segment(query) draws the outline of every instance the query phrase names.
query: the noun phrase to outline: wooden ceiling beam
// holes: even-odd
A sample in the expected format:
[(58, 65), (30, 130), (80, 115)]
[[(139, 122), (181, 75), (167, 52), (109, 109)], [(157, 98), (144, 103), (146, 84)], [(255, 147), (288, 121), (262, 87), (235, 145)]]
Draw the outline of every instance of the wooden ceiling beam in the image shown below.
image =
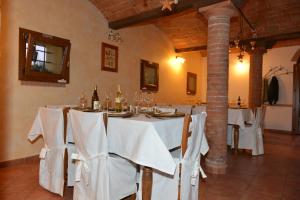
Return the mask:
[(204, 46), (200, 46), (194, 47), (185, 48), (175, 49), (175, 53), (182, 53), (187, 52), (198, 51), (207, 50), (207, 46), (205, 44)]
[[(287, 33), (275, 35), (257, 38), (254, 39), (252, 38), (241, 40), (240, 43), (245, 45), (249, 45), (250, 41), (256, 41), (256, 46), (263, 46), (267, 49), (271, 49), (278, 41), (291, 40), (300, 39), (300, 31), (298, 32)], [(198, 46), (194, 47), (184, 48), (175, 49), (176, 54), (177, 53), (181, 53), (195, 51), (200, 51), (207, 50), (207, 46), (205, 45), (203, 46)], [(229, 42), (234, 44), (234, 42), (233, 41)]]
[(115, 30), (131, 26), (153, 20), (163, 17), (173, 15), (191, 9), (196, 9), (198, 8), (207, 6), (225, 1), (226, 0), (186, 0), (182, 1), (179, 1), (179, 3), (175, 5), (172, 6), (173, 10), (171, 11), (167, 10), (161, 11), (161, 6), (157, 8), (147, 11), (122, 19), (116, 20), (117, 21), (112, 21), (108, 23), (110, 29), (116, 29)]

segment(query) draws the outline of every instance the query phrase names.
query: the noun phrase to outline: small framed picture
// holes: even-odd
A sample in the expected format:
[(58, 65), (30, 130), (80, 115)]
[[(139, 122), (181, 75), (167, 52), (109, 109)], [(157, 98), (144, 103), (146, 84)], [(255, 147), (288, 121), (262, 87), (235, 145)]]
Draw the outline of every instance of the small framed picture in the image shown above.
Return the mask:
[(150, 63), (150, 62), (145, 60), (141, 60), (141, 64), (140, 79), (140, 89), (146, 91), (158, 91), (159, 85), (159, 71), (158, 73), (159, 64), (157, 63)]
[(101, 70), (105, 71), (118, 72), (118, 47), (116, 46), (111, 45), (106, 43), (102, 43), (102, 55)]
[(194, 95), (196, 94), (197, 84), (197, 74), (189, 72), (187, 72), (187, 86), (186, 93), (189, 95)]

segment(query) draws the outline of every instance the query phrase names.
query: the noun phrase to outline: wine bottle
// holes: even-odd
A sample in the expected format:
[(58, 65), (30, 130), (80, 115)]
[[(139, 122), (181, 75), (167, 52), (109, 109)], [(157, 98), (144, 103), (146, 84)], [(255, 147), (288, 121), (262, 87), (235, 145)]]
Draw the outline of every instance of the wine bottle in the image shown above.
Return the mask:
[(122, 110), (122, 105), (121, 101), (122, 99), (122, 95), (120, 87), (120, 85), (118, 85), (117, 94), (116, 93), (115, 104), (115, 111), (117, 112), (121, 112)]
[(239, 108), (241, 105), (241, 101), (240, 96), (238, 96), (237, 105)]
[(97, 91), (97, 87), (96, 85), (93, 92), (92, 99), (91, 108), (94, 110), (99, 110), (100, 108), (100, 103)]

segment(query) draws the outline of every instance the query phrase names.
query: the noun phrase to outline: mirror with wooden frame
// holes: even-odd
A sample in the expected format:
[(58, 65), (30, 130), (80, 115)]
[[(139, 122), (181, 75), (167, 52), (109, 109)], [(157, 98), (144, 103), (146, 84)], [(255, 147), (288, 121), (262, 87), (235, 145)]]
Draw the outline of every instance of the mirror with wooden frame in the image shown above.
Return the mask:
[(57, 37), (42, 33), (20, 28), (19, 31), (19, 80), (26, 81), (54, 82), (64, 84), (69, 82), (69, 58), (71, 45), (70, 41), (62, 38)]
[(197, 84), (197, 74), (189, 72), (187, 72), (187, 86), (186, 93), (189, 95), (194, 95), (196, 94)]

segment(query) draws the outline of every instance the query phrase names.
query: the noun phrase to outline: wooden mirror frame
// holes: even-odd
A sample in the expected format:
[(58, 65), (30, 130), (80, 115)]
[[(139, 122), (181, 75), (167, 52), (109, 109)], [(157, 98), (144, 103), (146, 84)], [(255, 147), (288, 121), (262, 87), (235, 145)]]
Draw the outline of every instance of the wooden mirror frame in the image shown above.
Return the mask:
[[(19, 80), (26, 81), (54, 82), (59, 83), (66, 84), (64, 83), (69, 83), (69, 68), (70, 52), (71, 44), (69, 40), (33, 31), (27, 29), (19, 28)], [(62, 66), (61, 73), (57, 74), (46, 72), (41, 72), (33, 70), (31, 65), (33, 52), (34, 47), (33, 46), (35, 42), (40, 42), (56, 46), (63, 48), (62, 62)], [(28, 42), (27, 58), (26, 55), (26, 42)]]
[[(141, 60), (140, 73), (140, 89), (144, 91), (150, 91), (154, 92), (158, 91), (159, 87), (159, 64), (157, 63), (150, 63), (150, 62), (145, 60)], [(153, 78), (152, 76), (153, 81), (154, 82), (150, 84), (146, 82), (146, 72), (147, 68), (148, 68), (154, 69), (155, 73)]]
[[(197, 74), (189, 72), (187, 72), (187, 84), (186, 93), (189, 95), (194, 95), (196, 94), (197, 86)], [(190, 78), (195, 79), (195, 85), (193, 86), (190, 85), (189, 80), (190, 79), (192, 79)]]

